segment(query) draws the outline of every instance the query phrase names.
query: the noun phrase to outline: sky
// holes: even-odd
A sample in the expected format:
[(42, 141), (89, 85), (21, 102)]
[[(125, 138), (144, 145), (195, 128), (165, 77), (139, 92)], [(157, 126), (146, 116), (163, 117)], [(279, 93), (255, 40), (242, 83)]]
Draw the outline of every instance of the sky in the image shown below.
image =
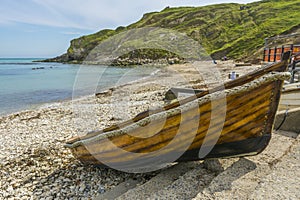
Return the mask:
[(185, 6), (199, 6), (222, 3), (246, 3), (253, 2), (253, 0), (165, 0), (71, 0), (1, 0), (0, 13), (0, 57), (4, 58), (13, 57), (15, 58), (20, 57), (45, 58), (54, 57), (66, 52), (71, 40), (80, 36), (93, 33), (106, 28), (114, 29), (120, 26), (125, 26), (137, 21), (147, 12), (159, 11), (168, 6), (172, 7)]

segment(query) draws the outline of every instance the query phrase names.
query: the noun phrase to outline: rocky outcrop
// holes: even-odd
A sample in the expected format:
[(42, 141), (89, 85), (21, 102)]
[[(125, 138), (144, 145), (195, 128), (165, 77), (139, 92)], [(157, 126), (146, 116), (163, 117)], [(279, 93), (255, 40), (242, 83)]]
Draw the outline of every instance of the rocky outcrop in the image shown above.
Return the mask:
[[(114, 30), (106, 29), (90, 35), (85, 36), (72, 40), (67, 53), (52, 59), (44, 60), (48, 62), (61, 62), (80, 63), (86, 59), (89, 54), (94, 48), (107, 39), (119, 33), (130, 30), (147, 27), (156, 27), (168, 29), (185, 34), (199, 43), (205, 50), (210, 55), (215, 59), (219, 59), (225, 56), (232, 59), (246, 59), (258, 62), (261, 57), (260, 51), (263, 47), (265, 38), (293, 32), (299, 27), (300, 12), (295, 11), (300, 9), (300, 4), (296, 1), (272, 0), (262, 1), (247, 4), (223, 4), (200, 7), (190, 7), (172, 8), (168, 7), (159, 12), (148, 13), (143, 16), (141, 20), (126, 27), (119, 27)], [(168, 60), (171, 58), (169, 54), (159, 53), (157, 60), (150, 56), (146, 58), (133, 57), (119, 58), (114, 61), (114, 65), (128, 65), (149, 63), (149, 61)], [(128, 41), (126, 45), (143, 42), (138, 40)]]

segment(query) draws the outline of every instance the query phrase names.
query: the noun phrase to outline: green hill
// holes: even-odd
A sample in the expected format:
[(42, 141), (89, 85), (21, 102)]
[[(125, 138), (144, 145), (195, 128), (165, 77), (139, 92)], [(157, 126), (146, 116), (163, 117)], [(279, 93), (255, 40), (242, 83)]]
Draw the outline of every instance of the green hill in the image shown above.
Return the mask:
[[(255, 59), (262, 56), (257, 53), (264, 45), (264, 38), (269, 37), (296, 32), (300, 30), (300, 0), (266, 0), (247, 4), (222, 4), (199, 7), (192, 7), (166, 8), (159, 12), (147, 13), (137, 22), (126, 27), (119, 27), (115, 30), (103, 30), (96, 33), (78, 38), (71, 41), (71, 44), (66, 54), (47, 61), (68, 62), (79, 63), (84, 60), (91, 51), (104, 40), (122, 32), (138, 28), (151, 27), (160, 27), (184, 33), (200, 43), (204, 48), (213, 58), (218, 59), (225, 55), (230, 58), (235, 59), (244, 59), (248, 58)], [(136, 55), (151, 59), (176, 56), (175, 54), (162, 51), (156, 49), (156, 51), (142, 50)]]

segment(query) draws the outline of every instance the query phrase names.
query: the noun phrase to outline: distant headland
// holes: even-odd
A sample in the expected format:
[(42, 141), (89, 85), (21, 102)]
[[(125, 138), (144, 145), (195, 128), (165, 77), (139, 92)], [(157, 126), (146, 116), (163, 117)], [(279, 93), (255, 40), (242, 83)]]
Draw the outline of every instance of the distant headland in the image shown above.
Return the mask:
[[(265, 42), (265, 38), (300, 32), (300, 5), (297, 1), (275, 0), (266, 0), (247, 4), (237, 4), (233, 3), (212, 5), (200, 7), (183, 7), (173, 8), (167, 7), (159, 12), (146, 13), (140, 20), (126, 27), (121, 26), (113, 30), (106, 29), (90, 35), (83, 36), (72, 41), (66, 53), (57, 57), (45, 60), (45, 62), (53, 62), (72, 63), (79, 64), (83, 62), (92, 50), (104, 40), (122, 32), (138, 28), (151, 27), (157, 27), (174, 30), (185, 34), (200, 43), (208, 54), (214, 59), (220, 59), (225, 56), (231, 59), (242, 60), (249, 62), (255, 63), (259, 62), (262, 57), (262, 53)], [(134, 53), (129, 53), (116, 58), (112, 64), (121, 66), (146, 64), (154, 62), (164, 62), (168, 64), (173, 64), (185, 62), (183, 58), (173, 53), (158, 49), (137, 49)], [(299, 43), (300, 38), (291, 38), (278, 41), (273, 41), (274, 45), (288, 43)], [(143, 41), (134, 41), (138, 43)]]

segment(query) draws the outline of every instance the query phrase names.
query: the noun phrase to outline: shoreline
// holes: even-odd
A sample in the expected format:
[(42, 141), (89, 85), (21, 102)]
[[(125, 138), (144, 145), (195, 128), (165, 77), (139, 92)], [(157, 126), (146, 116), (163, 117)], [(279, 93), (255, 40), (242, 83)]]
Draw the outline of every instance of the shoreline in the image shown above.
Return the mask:
[[(96, 94), (84, 95), (82, 95), (78, 97), (74, 98), (73, 95), (73, 91), (72, 93), (72, 97), (70, 97), (63, 99), (54, 101), (46, 102), (42, 102), (34, 104), (28, 105), (28, 108), (23, 109), (16, 111), (9, 111), (5, 113), (1, 114), (0, 112), (0, 118), (12, 115), (16, 115), (20, 113), (34, 111), (38, 110), (42, 108), (47, 108), (58, 104), (69, 103), (75, 100), (76, 101), (84, 100), (84, 99), (93, 97)], [(145, 80), (152, 77), (153, 76), (161, 71), (163, 69), (157, 69), (157, 70), (153, 72), (149, 75), (144, 77), (142, 77), (136, 80), (130, 81), (121, 85), (119, 85), (111, 87), (107, 87), (102, 89), (95, 94), (99, 93), (106, 91), (107, 90), (108, 90), (120, 87), (137, 83), (145, 79)]]
[[(97, 96), (92, 95), (73, 100), (44, 104), (35, 110), (27, 110), (0, 117), (0, 139), (1, 145), (0, 150), (0, 176), (1, 180), (0, 198), (16, 198), (21, 199), (49, 197), (62, 199), (67, 198), (92, 198), (114, 187), (129, 178), (138, 180), (142, 183), (148, 180), (160, 171), (143, 174), (130, 174), (109, 169), (103, 169), (92, 166), (84, 166), (75, 159), (69, 150), (63, 147), (66, 140), (79, 134), (84, 134), (90, 131), (99, 130), (132, 117), (145, 110), (162, 106), (165, 92), (171, 87), (204, 87), (203, 80), (199, 75), (199, 71), (195, 70), (189, 65), (172, 65), (158, 72), (153, 76), (113, 88), (112, 94), (104, 93)], [(215, 66), (220, 71), (221, 77), (227, 80), (228, 73), (235, 68), (232, 61)], [(239, 69), (241, 74), (254, 70), (256, 66)]]

